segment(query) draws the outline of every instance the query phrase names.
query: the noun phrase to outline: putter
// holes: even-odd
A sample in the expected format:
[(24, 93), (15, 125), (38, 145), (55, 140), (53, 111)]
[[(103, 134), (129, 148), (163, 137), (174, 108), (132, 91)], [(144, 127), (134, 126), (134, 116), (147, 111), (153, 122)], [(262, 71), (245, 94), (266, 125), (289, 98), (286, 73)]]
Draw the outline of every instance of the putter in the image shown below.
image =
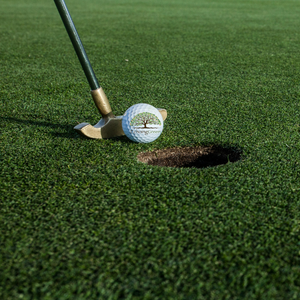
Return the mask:
[[(99, 84), (96, 77), (86, 53), (77, 31), (74, 24), (64, 0), (54, 0), (59, 13), (69, 36), (82, 67), (91, 89), (91, 94), (95, 104), (102, 117), (98, 123), (93, 126), (88, 123), (81, 123), (74, 127), (75, 130), (86, 137), (95, 139), (110, 138), (121, 136), (125, 135), (125, 134), (122, 128), (122, 120), (123, 116), (115, 116), (112, 111), (110, 104), (102, 88)], [(160, 108), (158, 108), (164, 120), (167, 118), (167, 110)]]

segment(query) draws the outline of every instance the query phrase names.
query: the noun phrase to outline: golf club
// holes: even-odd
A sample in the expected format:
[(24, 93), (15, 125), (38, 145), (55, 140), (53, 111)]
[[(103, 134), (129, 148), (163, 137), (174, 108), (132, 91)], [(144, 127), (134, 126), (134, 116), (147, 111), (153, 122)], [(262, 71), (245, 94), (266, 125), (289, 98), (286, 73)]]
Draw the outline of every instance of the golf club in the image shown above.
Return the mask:
[[(70, 38), (76, 53), (89, 83), (93, 100), (102, 117), (98, 123), (93, 126), (88, 123), (81, 123), (73, 128), (86, 137), (97, 139), (117, 137), (125, 135), (125, 134), (122, 128), (122, 120), (123, 116), (114, 116), (108, 100), (102, 88), (99, 84), (96, 77), (81, 41), (74, 24), (64, 0), (54, 0), (62, 20)], [(167, 111), (164, 109), (158, 108), (164, 120), (167, 118)]]

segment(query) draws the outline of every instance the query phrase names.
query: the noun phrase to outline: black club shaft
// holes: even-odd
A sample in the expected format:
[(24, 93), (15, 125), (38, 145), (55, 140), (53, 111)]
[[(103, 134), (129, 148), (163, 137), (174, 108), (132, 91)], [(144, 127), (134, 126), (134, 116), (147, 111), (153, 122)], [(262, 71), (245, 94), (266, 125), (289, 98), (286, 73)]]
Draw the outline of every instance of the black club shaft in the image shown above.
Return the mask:
[(92, 90), (95, 90), (101, 87), (98, 82), (89, 60), (82, 43), (74, 24), (67, 7), (64, 0), (54, 0), (55, 3), (60, 14), (62, 20), (70, 38), (79, 60), (84, 71), (87, 79)]

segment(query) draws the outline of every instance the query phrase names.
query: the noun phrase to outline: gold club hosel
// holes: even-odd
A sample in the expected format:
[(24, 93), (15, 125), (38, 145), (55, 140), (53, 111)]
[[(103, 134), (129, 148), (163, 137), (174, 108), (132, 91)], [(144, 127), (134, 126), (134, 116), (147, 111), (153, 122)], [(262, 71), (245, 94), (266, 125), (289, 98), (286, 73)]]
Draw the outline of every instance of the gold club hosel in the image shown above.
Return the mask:
[(102, 90), (102, 87), (99, 88), (91, 91), (92, 97), (94, 101), (96, 106), (103, 117), (108, 117), (113, 116), (111, 107), (103, 89)]

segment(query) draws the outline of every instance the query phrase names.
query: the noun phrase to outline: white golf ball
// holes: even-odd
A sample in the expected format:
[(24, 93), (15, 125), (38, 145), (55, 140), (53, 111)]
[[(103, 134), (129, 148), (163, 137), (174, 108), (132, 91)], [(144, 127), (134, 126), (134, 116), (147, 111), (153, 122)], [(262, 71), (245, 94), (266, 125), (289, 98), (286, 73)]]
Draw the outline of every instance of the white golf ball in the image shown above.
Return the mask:
[(125, 134), (130, 140), (140, 143), (149, 143), (157, 139), (160, 135), (163, 129), (163, 120), (162, 116), (158, 110), (154, 107), (148, 104), (140, 103), (132, 106), (127, 110), (123, 116), (122, 123), (122, 127)]

